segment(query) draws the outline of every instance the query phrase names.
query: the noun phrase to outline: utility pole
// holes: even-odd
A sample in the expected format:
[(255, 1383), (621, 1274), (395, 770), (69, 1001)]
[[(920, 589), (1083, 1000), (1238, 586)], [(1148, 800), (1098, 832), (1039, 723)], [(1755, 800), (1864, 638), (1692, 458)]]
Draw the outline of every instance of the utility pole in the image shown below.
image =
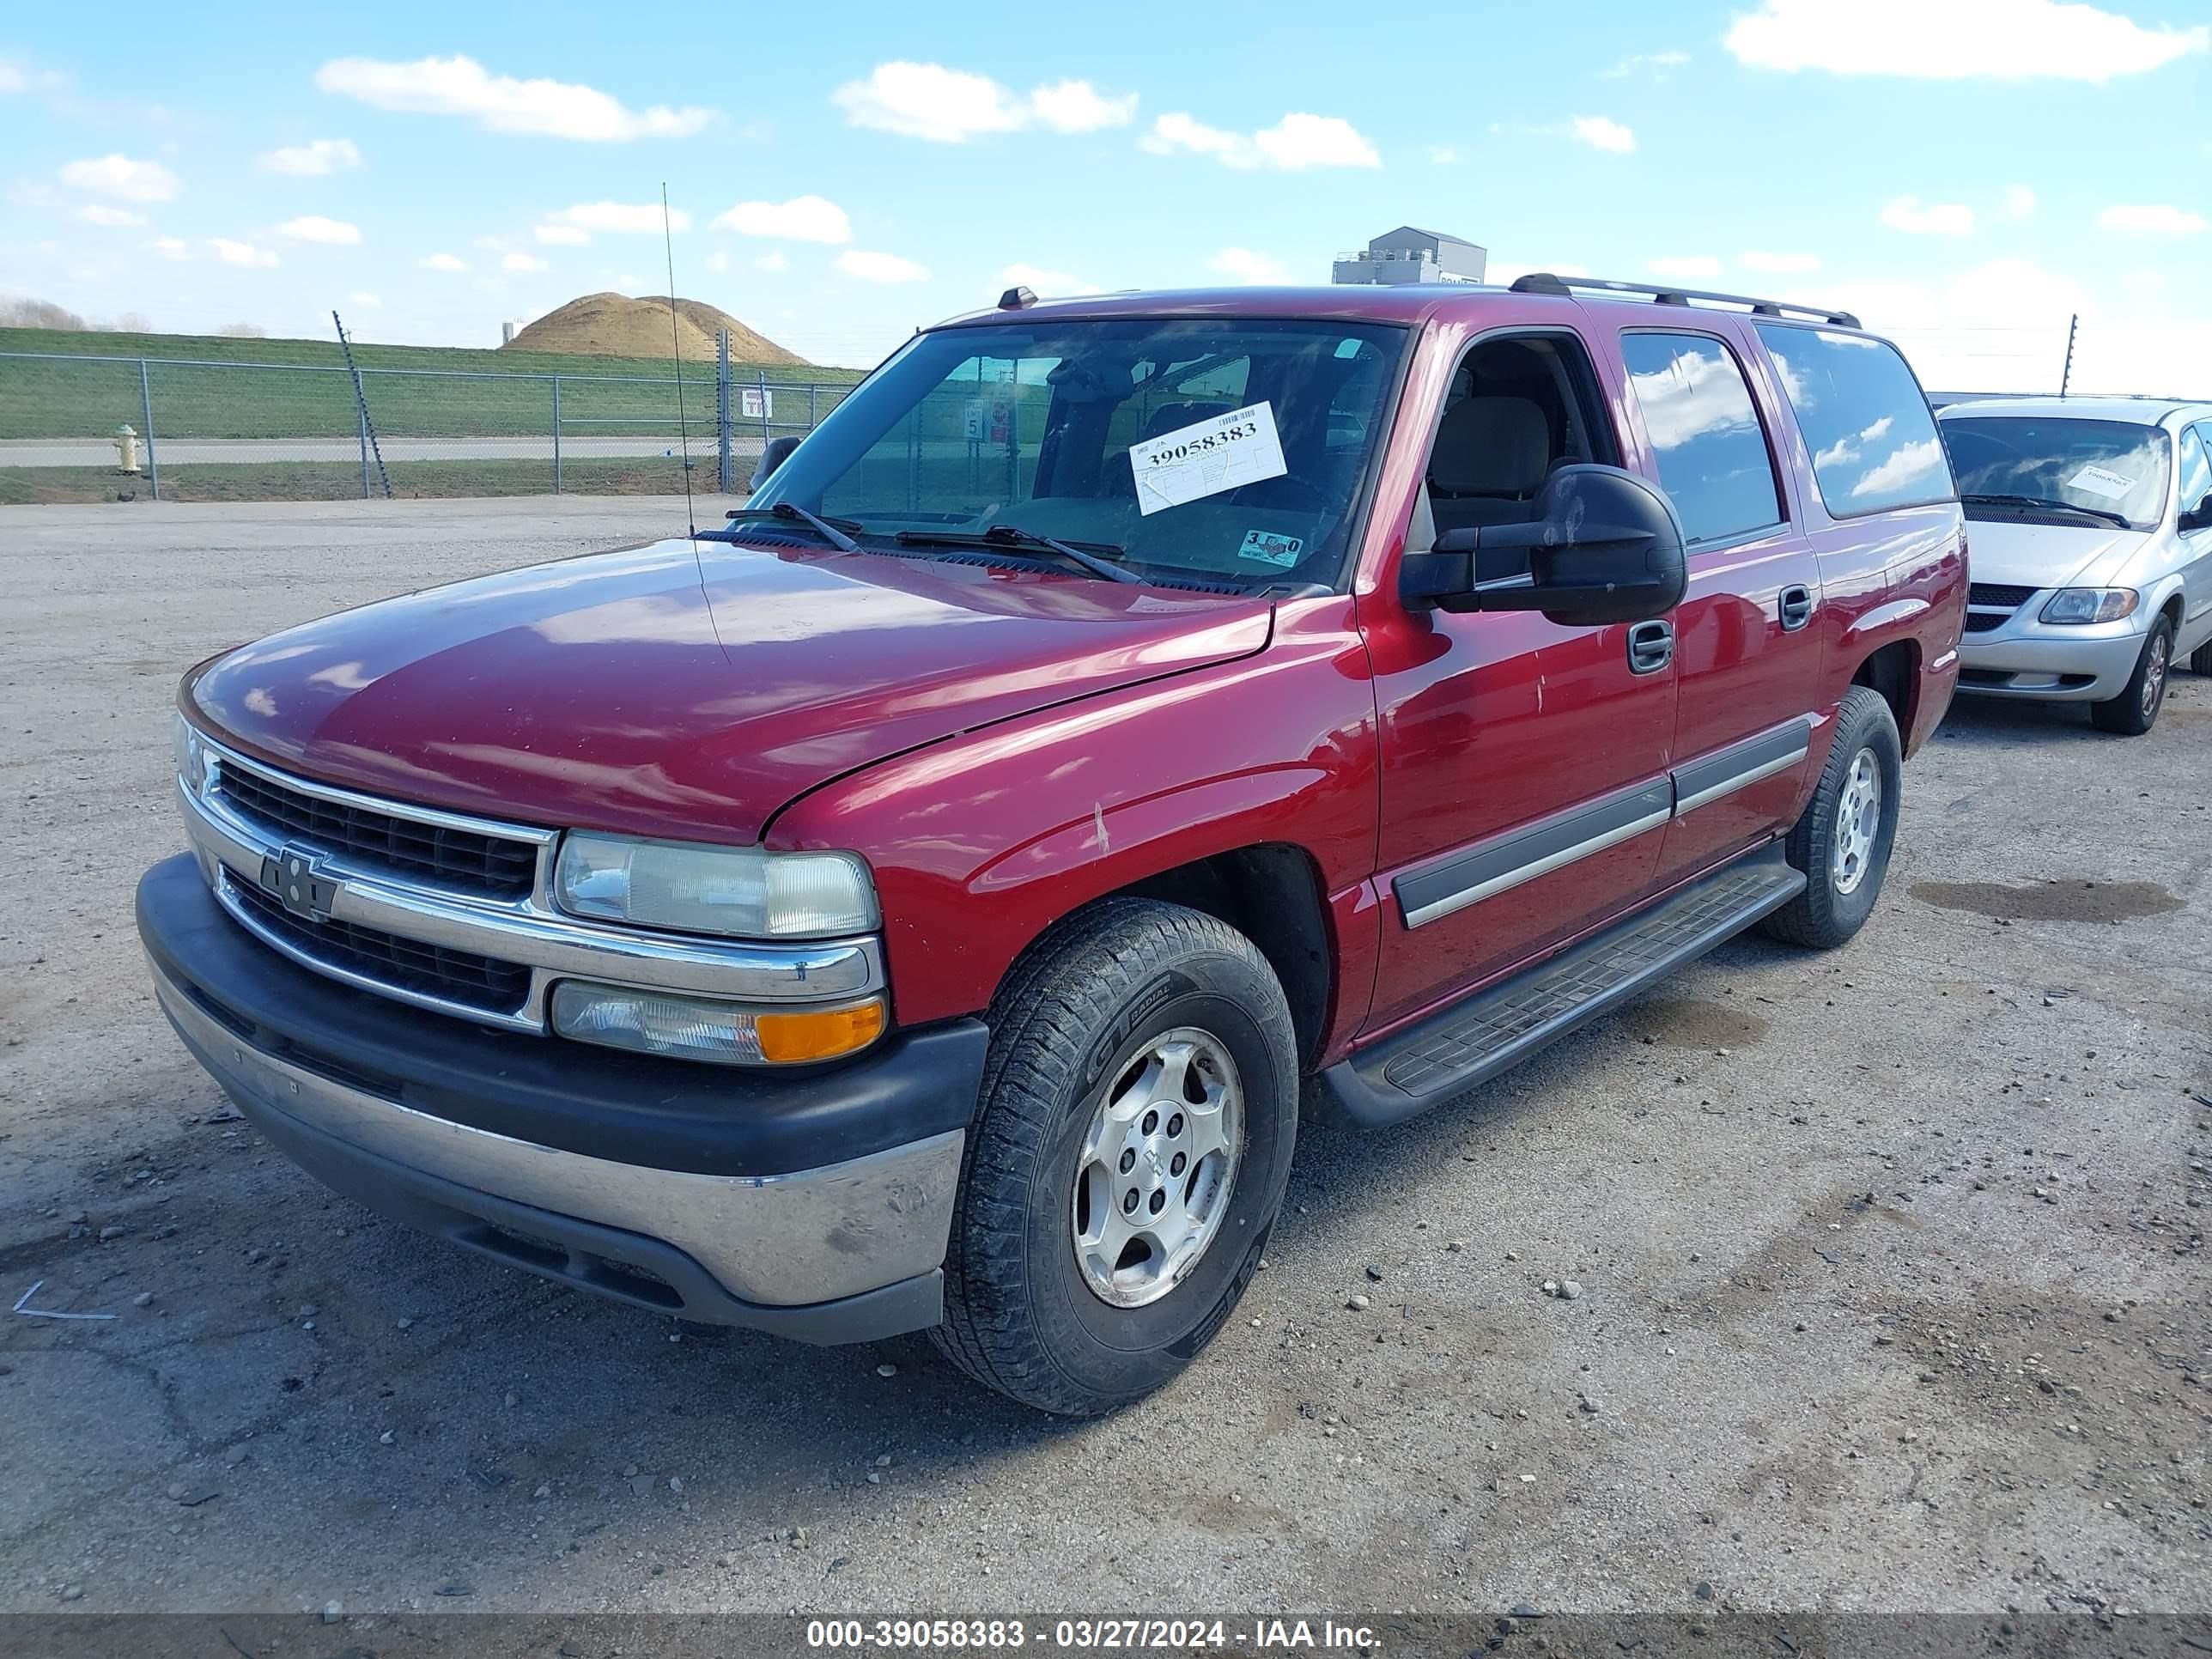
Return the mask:
[(2070, 380), (2071, 364), (2075, 350), (2076, 332), (2078, 328), (2078, 313), (2069, 316), (2069, 325), (2064, 366), (2062, 371), (2062, 383), (2059, 395), (2063, 398), (2067, 396)]

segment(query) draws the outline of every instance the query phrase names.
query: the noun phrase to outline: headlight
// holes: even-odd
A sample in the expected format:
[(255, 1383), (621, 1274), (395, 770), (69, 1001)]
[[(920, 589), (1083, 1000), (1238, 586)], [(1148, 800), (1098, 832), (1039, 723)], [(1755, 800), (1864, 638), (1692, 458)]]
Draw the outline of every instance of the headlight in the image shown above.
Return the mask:
[(570, 1039), (674, 1058), (731, 1064), (797, 1064), (836, 1058), (865, 1048), (884, 1032), (887, 1016), (880, 996), (836, 1007), (752, 1008), (726, 1001), (639, 988), (572, 981), (556, 986), (550, 1007), (553, 1029)]
[(555, 895), (558, 906), (573, 915), (676, 931), (753, 939), (817, 938), (868, 932), (879, 917), (872, 881), (861, 859), (845, 853), (773, 853), (761, 849), (572, 832), (564, 837), (556, 865)]
[(173, 712), (173, 753), (177, 777), (188, 793), (198, 796), (204, 783), (205, 752), (197, 731), (180, 712)]
[(2122, 619), (2135, 612), (2140, 599), (2136, 590), (2124, 588), (2061, 588), (2047, 601), (2039, 616), (2045, 623), (2079, 625), (2107, 623)]

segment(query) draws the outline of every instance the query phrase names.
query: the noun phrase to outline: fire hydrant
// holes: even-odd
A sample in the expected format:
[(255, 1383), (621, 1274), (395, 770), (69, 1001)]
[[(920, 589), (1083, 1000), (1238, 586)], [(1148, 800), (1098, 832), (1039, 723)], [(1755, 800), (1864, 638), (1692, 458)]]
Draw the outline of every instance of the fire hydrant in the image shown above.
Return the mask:
[(135, 475), (140, 471), (139, 436), (129, 424), (118, 425), (112, 441), (118, 452), (119, 472)]

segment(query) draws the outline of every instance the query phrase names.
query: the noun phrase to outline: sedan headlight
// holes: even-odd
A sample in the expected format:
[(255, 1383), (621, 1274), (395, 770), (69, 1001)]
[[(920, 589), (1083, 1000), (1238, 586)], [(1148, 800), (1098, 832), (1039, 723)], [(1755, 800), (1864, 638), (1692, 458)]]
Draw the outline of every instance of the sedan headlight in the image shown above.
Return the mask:
[(2061, 588), (2047, 601), (2039, 616), (2045, 623), (2081, 625), (2107, 623), (2122, 619), (2134, 613), (2139, 602), (2139, 593), (2131, 588)]
[(561, 908), (576, 916), (674, 931), (762, 939), (830, 937), (871, 931), (879, 920), (875, 895), (866, 866), (857, 855), (842, 853), (773, 853), (761, 848), (733, 847), (571, 832), (564, 837), (556, 867), (555, 897)]
[(173, 754), (177, 778), (187, 793), (197, 796), (202, 791), (205, 778), (206, 753), (198, 732), (180, 712), (173, 712)]

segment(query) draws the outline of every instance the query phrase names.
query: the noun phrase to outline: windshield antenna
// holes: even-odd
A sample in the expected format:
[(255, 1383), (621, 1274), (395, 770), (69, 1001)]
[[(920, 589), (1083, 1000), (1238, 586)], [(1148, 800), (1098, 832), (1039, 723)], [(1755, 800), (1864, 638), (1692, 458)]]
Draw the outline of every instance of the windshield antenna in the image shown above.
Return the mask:
[(673, 271), (672, 241), (666, 184), (662, 182), (665, 252), (668, 284), (668, 304), (671, 318), (672, 353), (675, 365), (677, 397), (687, 521), (687, 537), (696, 540), (697, 532), (692, 500), (691, 470), (681, 369), (680, 331)]

